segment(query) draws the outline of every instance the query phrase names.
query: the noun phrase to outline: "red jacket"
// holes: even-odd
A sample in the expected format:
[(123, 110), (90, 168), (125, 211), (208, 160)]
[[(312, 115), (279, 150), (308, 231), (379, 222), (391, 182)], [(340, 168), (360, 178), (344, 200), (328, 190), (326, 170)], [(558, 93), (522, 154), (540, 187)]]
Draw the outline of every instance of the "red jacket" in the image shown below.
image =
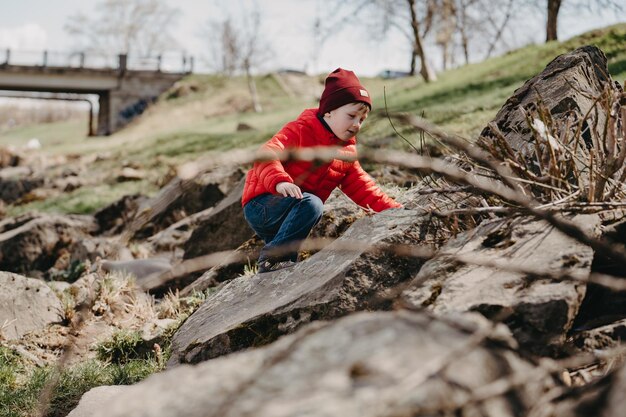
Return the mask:
[[(277, 194), (276, 185), (281, 182), (291, 182), (299, 186), (303, 192), (308, 192), (317, 196), (324, 202), (335, 188), (339, 187), (345, 194), (361, 207), (370, 208), (377, 212), (402, 206), (384, 193), (363, 169), (358, 161), (345, 161), (335, 159), (320, 166), (308, 161), (282, 161), (256, 162), (247, 175), (242, 200), (242, 205), (259, 195), (266, 193)], [(324, 146), (339, 147), (341, 153), (356, 157), (356, 136), (345, 142), (339, 139), (323, 125), (317, 116), (317, 109), (307, 109), (294, 121), (288, 123), (261, 148), (265, 151), (280, 151), (291, 148), (300, 148)]]

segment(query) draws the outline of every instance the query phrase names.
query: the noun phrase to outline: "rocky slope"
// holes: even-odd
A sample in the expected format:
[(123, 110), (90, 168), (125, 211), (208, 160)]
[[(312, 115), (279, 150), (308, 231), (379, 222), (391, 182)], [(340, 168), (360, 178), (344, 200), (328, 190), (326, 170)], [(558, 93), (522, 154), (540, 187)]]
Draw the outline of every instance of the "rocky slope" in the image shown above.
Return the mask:
[[(626, 130), (623, 91), (607, 75), (606, 59), (596, 47), (584, 47), (556, 59), (514, 94), (483, 133), (478, 146), (466, 146), (440, 132), (431, 131), (456, 151), (442, 159), (392, 154), (380, 157), (408, 170), (398, 182), (411, 188), (391, 190), (406, 207), (372, 215), (362, 212), (338, 192), (327, 202), (323, 219), (313, 232), (313, 244), (294, 268), (259, 275), (248, 271), (260, 245), (244, 222), (239, 202), (243, 170), (225, 165), (190, 179), (173, 178), (156, 197), (129, 196), (91, 216), (25, 215), (0, 221), (0, 283), (12, 308), (0, 308), (3, 342), (30, 359), (43, 363), (61, 353), (62, 347), (34, 348), (38, 336), (55, 329), (62, 339), (71, 327), (78, 338), (88, 338), (76, 352), (88, 357), (90, 343), (124, 326), (141, 330), (145, 341), (157, 342), (174, 319), (168, 291), (206, 291), (206, 298), (174, 333), (166, 369), (131, 387), (101, 387), (88, 392), (70, 416), (294, 416), (298, 415), (395, 416), (421, 415), (548, 416), (618, 415), (625, 374), (621, 344), (626, 310), (623, 306), (624, 213), (619, 207), (626, 192), (623, 182)], [(137, 286), (112, 288), (110, 282), (116, 270), (133, 276)], [(65, 286), (72, 302), (63, 306), (42, 281), (56, 288)], [(71, 284), (51, 284), (61, 278), (75, 282)], [(39, 186), (24, 182), (20, 189)]]

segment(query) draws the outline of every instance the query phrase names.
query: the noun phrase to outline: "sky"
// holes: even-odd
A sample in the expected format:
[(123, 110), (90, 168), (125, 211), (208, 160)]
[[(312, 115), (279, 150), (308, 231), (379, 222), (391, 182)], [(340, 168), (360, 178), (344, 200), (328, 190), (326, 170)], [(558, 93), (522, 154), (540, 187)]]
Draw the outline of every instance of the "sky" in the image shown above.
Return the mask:
[[(408, 56), (406, 42), (400, 35), (390, 36), (382, 41), (369, 41), (363, 32), (353, 28), (339, 31), (328, 39), (321, 50), (316, 49), (312, 34), (313, 23), (321, 8), (328, 6), (327, 0), (257, 0), (263, 16), (263, 35), (271, 42), (274, 55), (264, 70), (283, 68), (303, 70), (311, 74), (327, 73), (338, 67), (351, 69), (364, 76), (373, 76), (384, 69), (408, 70)], [(75, 43), (63, 28), (69, 16), (81, 12), (93, 18), (98, 0), (0, 0), (0, 62), (2, 58), (2, 49), (10, 48), (15, 51), (28, 51), (33, 54), (46, 50), (56, 53), (69, 52)], [(181, 13), (176, 27), (173, 33), (180, 45), (180, 50), (194, 56), (196, 70), (200, 72), (208, 71), (204, 63), (209, 57), (207, 42), (200, 35), (207, 21), (212, 17), (223, 14), (224, 10), (217, 10), (210, 0), (167, 0), (168, 4), (179, 9)], [(614, 12), (606, 12), (602, 15), (563, 10), (559, 24), (559, 38), (564, 39), (594, 28), (618, 22), (619, 18)], [(543, 23), (538, 16), (534, 23), (518, 24), (519, 32), (514, 41), (520, 45), (535, 42), (541, 42), (544, 36)], [(250, 5), (254, 0), (229, 0), (222, 3), (236, 7)]]

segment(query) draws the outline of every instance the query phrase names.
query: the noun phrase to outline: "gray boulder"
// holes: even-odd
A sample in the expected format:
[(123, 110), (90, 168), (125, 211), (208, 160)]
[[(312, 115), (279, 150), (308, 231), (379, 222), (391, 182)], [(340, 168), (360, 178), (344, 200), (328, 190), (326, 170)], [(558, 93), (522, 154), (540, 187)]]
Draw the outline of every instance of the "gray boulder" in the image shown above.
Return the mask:
[(242, 179), (234, 189), (209, 212), (205, 217), (198, 220), (196, 227), (184, 246), (185, 253), (184, 258), (189, 259), (219, 251), (226, 250), (235, 249), (244, 242), (252, 237), (254, 233), (245, 220), (241, 204), (241, 200), (245, 179)]
[(144, 202), (139, 209), (139, 213), (149, 212), (149, 216), (136, 232), (134, 238), (139, 239), (151, 236), (186, 218), (190, 215), (200, 212), (216, 205), (235, 187), (244, 175), (241, 168), (233, 166), (223, 166), (198, 176), (192, 179), (186, 180), (176, 177), (163, 187), (158, 194), (149, 200)]
[[(448, 242), (441, 250), (446, 256), (440, 256), (425, 263), (414, 281), (403, 293), (404, 302), (413, 308), (425, 308), (437, 314), (446, 314), (452, 312), (477, 311), (490, 318), (505, 320), (521, 345), (537, 353), (546, 354), (563, 343), (584, 297), (586, 285), (580, 281), (589, 277), (593, 254), (592, 249), (566, 236), (543, 221), (522, 217), (486, 222)], [(577, 280), (563, 280), (546, 278), (538, 279), (516, 271), (480, 265), (480, 263), (500, 261), (517, 268), (556, 274), (568, 271)], [(575, 221), (593, 235), (599, 237), (600, 222), (596, 214), (576, 217)], [(465, 262), (457, 262), (460, 256)]]
[[(610, 78), (606, 56), (598, 47), (589, 45), (559, 56), (549, 63), (542, 72), (524, 83), (507, 101), (499, 111), (492, 123), (482, 131), (478, 144), (486, 149), (490, 149), (497, 159), (502, 159), (498, 138), (499, 134), (493, 130), (495, 125), (504, 136), (508, 147), (519, 153), (518, 161), (525, 158), (531, 167), (538, 144), (528, 125), (527, 114), (534, 112), (541, 104), (548, 111), (555, 126), (562, 125), (560, 139), (573, 138), (580, 120), (581, 140), (576, 143), (561, 143), (577, 156), (574, 160), (578, 169), (577, 183), (587, 188), (590, 182), (588, 165), (590, 149), (594, 149), (594, 141), (604, 142), (603, 130), (609, 114), (597, 104), (596, 97), (600, 97), (610, 91), (620, 95), (621, 87)], [(602, 196), (603, 187), (596, 186), (597, 200)], [(620, 177), (606, 172), (602, 167), (603, 174), (616, 180)], [(604, 160), (600, 159), (601, 163), (612, 164), (611, 159)], [(601, 145), (597, 152), (604, 152)], [(567, 127), (567, 134), (563, 134)]]
[[(396, 209), (358, 220), (337, 240), (316, 254), (291, 268), (253, 276), (234, 279), (207, 300), (181, 327), (174, 337), (169, 365), (198, 362), (245, 348), (271, 342), (281, 335), (292, 332), (299, 326), (312, 320), (336, 318), (354, 311), (389, 306), (373, 306), (389, 289), (414, 276), (422, 263), (419, 259), (391, 256), (387, 253), (367, 251), (378, 244), (391, 244), (398, 243), (415, 244), (428, 216), (419, 211)], [(363, 245), (350, 250), (345, 250), (353, 241)]]
[(92, 417), (97, 410), (108, 409), (110, 404), (116, 401), (118, 396), (125, 391), (125, 386), (100, 386), (90, 390), (83, 395), (77, 407), (70, 412), (66, 417)]
[(26, 215), (0, 222), (0, 270), (21, 273), (37, 270), (44, 271), (52, 267), (60, 254), (62, 249), (66, 249), (76, 242), (82, 240), (98, 229), (96, 222), (92, 216), (86, 216), (70, 215), (66, 216), (58, 215), (39, 214), (35, 215)]
[(45, 328), (50, 324), (62, 322), (64, 318), (62, 304), (51, 288), (41, 280), (30, 278), (7, 272), (0, 272), (0, 337), (8, 340), (19, 339), (28, 332)]
[[(136, 385), (125, 388), (106, 408), (93, 409), (93, 417), (171, 417), (218, 417), (250, 416), (263, 417), (314, 416), (372, 417), (377, 416), (421, 416), (448, 415), (508, 417), (523, 415), (554, 382), (548, 372), (517, 356), (510, 348), (514, 342), (505, 330), (496, 327), (474, 314), (440, 319), (424, 314), (399, 311), (395, 312), (360, 313), (332, 322), (315, 322), (267, 347), (230, 355), (194, 366), (182, 366), (152, 376)], [(511, 376), (533, 375), (532, 383), (523, 383), (501, 390)]]
[(126, 195), (107, 206), (97, 211), (94, 215), (99, 227), (98, 234), (105, 236), (110, 236), (118, 234), (128, 227), (133, 217), (142, 203), (148, 198), (140, 194)]
[(0, 200), (1, 200), (7, 203), (16, 203), (31, 191), (44, 185), (44, 179), (40, 177), (14, 178), (4, 178), (0, 177)]

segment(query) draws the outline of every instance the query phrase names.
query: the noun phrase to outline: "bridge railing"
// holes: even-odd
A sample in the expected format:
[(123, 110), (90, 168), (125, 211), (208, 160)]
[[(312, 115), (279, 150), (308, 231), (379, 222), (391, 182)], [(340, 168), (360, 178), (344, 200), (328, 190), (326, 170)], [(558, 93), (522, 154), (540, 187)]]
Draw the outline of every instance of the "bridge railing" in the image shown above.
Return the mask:
[(97, 69), (128, 70), (156, 71), (174, 73), (188, 73), (193, 72), (194, 61), (193, 57), (181, 52), (169, 52), (153, 57), (143, 57), (112, 54), (105, 54), (93, 52), (75, 52), (31, 51), (0, 49), (0, 66), (7, 65), (42, 67), (63, 67)]

